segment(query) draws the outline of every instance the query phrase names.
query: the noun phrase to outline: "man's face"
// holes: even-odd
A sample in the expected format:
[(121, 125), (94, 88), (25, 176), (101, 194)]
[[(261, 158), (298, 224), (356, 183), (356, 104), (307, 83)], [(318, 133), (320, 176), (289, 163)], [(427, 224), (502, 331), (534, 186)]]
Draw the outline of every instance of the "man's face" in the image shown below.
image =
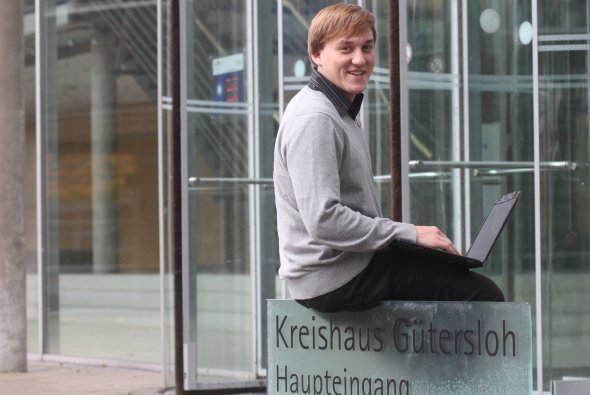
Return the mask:
[(352, 101), (356, 94), (362, 93), (365, 89), (368, 83), (369, 78), (373, 70), (375, 60), (374, 39), (371, 29), (368, 28), (359, 34), (351, 37), (340, 36), (327, 41), (323, 49), (316, 54), (312, 54), (312, 60), (317, 66), (318, 71), (330, 81), (343, 91), (348, 98)]

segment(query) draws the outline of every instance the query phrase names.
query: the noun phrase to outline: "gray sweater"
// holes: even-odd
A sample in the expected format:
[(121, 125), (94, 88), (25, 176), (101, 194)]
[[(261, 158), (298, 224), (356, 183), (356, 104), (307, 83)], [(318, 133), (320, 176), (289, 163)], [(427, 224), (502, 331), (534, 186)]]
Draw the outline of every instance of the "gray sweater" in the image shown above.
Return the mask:
[(347, 114), (339, 114), (335, 107), (323, 93), (304, 87), (289, 103), (280, 124), (274, 152), (274, 179), (280, 259), (279, 277), (286, 280), (291, 296), (296, 299), (309, 299), (334, 290), (347, 283), (367, 266), (374, 252), (388, 245), (392, 240), (397, 238), (415, 241), (416, 235), (414, 225), (395, 222), (382, 216), (373, 177), (369, 150), (364, 132), (358, 123)]

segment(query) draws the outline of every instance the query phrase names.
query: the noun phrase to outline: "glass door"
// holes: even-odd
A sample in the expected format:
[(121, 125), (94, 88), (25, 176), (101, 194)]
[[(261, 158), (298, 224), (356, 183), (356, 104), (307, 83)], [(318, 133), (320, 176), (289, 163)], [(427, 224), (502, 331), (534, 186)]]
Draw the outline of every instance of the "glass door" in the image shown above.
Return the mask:
[(36, 346), (39, 353), (52, 355), (61, 360), (116, 360), (128, 363), (149, 363), (154, 365), (160, 362), (159, 311), (157, 164), (156, 54), (156, 5), (144, 3), (125, 8), (118, 3), (107, 6), (71, 0), (36, 1), (36, 63), (38, 158), (38, 233), (39, 319), (40, 331)]
[[(310, 73), (306, 42), (309, 23), (317, 11), (333, 2), (284, 0), (259, 2), (251, 0), (195, 1), (181, 2), (182, 67), (183, 71), (181, 108), (183, 121), (184, 238), (184, 325), (185, 389), (197, 388), (201, 383), (249, 380), (266, 375), (266, 299), (288, 296), (277, 276), (279, 266), (272, 175), (274, 143), (282, 110), (291, 97), (307, 83)], [(364, 104), (363, 116), (380, 184), (385, 207), (389, 199), (388, 177), (389, 167), (388, 123), (387, 14), (385, 2), (371, 1), (363, 4), (378, 16), (379, 43), (377, 67)]]
[(539, 154), (540, 162), (555, 162), (564, 161), (570, 164), (572, 170), (568, 172), (542, 172), (540, 177), (539, 202), (542, 215), (540, 226), (543, 310), (542, 328), (543, 332), (543, 382), (545, 390), (549, 389), (552, 380), (561, 380), (565, 377), (590, 378), (590, 335), (587, 330), (590, 317), (590, 278), (589, 274), (590, 239), (589, 220), (590, 196), (588, 167), (590, 151), (590, 126), (588, 122), (590, 89), (589, 84), (590, 30), (588, 2), (579, 0), (566, 2), (543, 0), (536, 1), (538, 10), (538, 73), (535, 77), (538, 83), (538, 118)]
[(200, 383), (252, 380), (264, 373), (265, 299), (276, 297), (276, 273), (278, 264), (272, 179), (272, 157), (278, 118), (276, 100), (276, 8), (273, 2), (262, 4), (249, 0), (189, 1), (182, 3), (182, 65), (184, 69), (182, 106), (183, 126), (183, 177), (185, 181), (183, 201), (184, 287), (184, 320), (185, 369), (188, 378), (184, 389), (195, 389)]
[[(538, 349), (546, 388), (549, 380), (562, 374), (583, 375), (588, 371), (585, 333), (587, 288), (587, 228), (586, 224), (588, 143), (588, 6), (583, 0), (553, 1), (444, 0), (440, 1), (402, 1), (407, 53), (407, 115), (406, 154), (408, 175), (404, 219), (413, 223), (438, 225), (465, 251), (492, 202), (502, 193), (521, 189), (522, 198), (483, 272), (496, 280), (509, 300), (530, 302), (541, 324), (536, 328), (544, 346)], [(315, 12), (334, 1), (283, 0), (258, 2), (251, 0), (190, 0), (182, 3), (183, 35), (184, 199), (185, 291), (185, 355), (195, 373), (193, 381), (252, 379), (265, 374), (265, 299), (287, 295), (276, 276), (278, 265), (272, 182), (272, 154), (275, 135), (283, 109), (295, 93), (305, 85), (311, 72), (306, 49), (307, 28)], [(387, 1), (355, 1), (377, 15), (378, 57), (362, 111), (385, 214), (389, 212), (389, 122), (387, 44)], [(533, 75), (534, 37), (532, 4), (539, 8), (539, 74)], [(539, 127), (535, 129), (535, 99), (539, 105)], [(539, 96), (535, 96), (535, 77), (538, 81)]]
[(252, 184), (248, 182), (254, 175), (254, 150), (252, 100), (252, 47), (248, 40), (252, 24), (248, 1), (241, 0), (187, 1), (182, 3), (181, 14), (184, 18), (184, 42), (182, 64), (185, 68), (183, 90), (183, 178), (186, 182), (183, 200), (184, 276), (185, 310), (184, 319), (185, 369), (190, 375), (184, 389), (193, 389), (197, 378), (201, 381), (206, 378), (205, 372), (218, 372), (219, 376), (251, 377), (253, 354), (252, 340), (253, 334), (252, 277), (251, 268), (256, 247), (252, 242), (255, 230), (255, 195)]
[[(495, 199), (513, 190), (522, 190), (521, 199), (482, 272), (495, 280), (509, 301), (527, 301), (535, 308), (535, 228), (534, 153), (531, 1), (491, 1), (446, 0), (438, 2), (414, 1), (407, 3), (408, 76), (408, 95), (409, 211), (408, 220), (415, 224), (435, 224), (449, 235), (462, 252), (467, 251), (475, 234)], [(543, 162), (543, 171), (559, 177), (569, 174), (567, 165)]]
[[(509, 190), (522, 190), (522, 198), (493, 252), (484, 273), (496, 280), (509, 300), (529, 302), (533, 308), (535, 374), (542, 373), (534, 382), (539, 389), (548, 390), (551, 381), (565, 376), (586, 377), (590, 375), (587, 331), (582, 330), (589, 316), (588, 244), (588, 157), (590, 150), (588, 117), (589, 109), (589, 9), (586, 1), (491, 1), (446, 0), (441, 2), (419, 1), (407, 2), (408, 96), (409, 213), (406, 218), (413, 223), (434, 223), (454, 238), (464, 252), (494, 199)], [(533, 10), (538, 11), (538, 37), (534, 29)], [(533, 59), (539, 59), (536, 72)]]

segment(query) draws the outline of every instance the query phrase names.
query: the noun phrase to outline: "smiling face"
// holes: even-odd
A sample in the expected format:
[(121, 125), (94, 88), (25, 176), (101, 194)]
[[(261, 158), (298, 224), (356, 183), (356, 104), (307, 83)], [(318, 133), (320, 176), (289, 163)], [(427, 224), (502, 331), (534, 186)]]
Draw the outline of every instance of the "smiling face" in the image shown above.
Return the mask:
[(356, 95), (363, 92), (366, 88), (375, 63), (375, 42), (372, 30), (368, 28), (360, 33), (351, 37), (340, 36), (332, 38), (325, 43), (324, 47), (317, 52), (311, 54), (311, 59), (316, 66), (319, 72), (331, 82), (344, 92), (345, 95), (352, 101)]

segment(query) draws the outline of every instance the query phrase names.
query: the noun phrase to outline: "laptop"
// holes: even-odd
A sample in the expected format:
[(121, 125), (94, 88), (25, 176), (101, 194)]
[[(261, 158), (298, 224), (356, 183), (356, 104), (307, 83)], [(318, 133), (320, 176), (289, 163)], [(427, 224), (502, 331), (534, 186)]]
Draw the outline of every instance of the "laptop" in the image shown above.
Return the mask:
[(403, 240), (394, 240), (392, 245), (401, 250), (408, 251), (425, 256), (437, 261), (441, 261), (471, 269), (483, 267), (492, 249), (520, 196), (521, 191), (514, 191), (500, 197), (495, 201), (488, 214), (485, 220), (480, 227), (476, 237), (473, 242), (466, 255), (456, 255), (442, 250), (424, 246), (411, 242)]

